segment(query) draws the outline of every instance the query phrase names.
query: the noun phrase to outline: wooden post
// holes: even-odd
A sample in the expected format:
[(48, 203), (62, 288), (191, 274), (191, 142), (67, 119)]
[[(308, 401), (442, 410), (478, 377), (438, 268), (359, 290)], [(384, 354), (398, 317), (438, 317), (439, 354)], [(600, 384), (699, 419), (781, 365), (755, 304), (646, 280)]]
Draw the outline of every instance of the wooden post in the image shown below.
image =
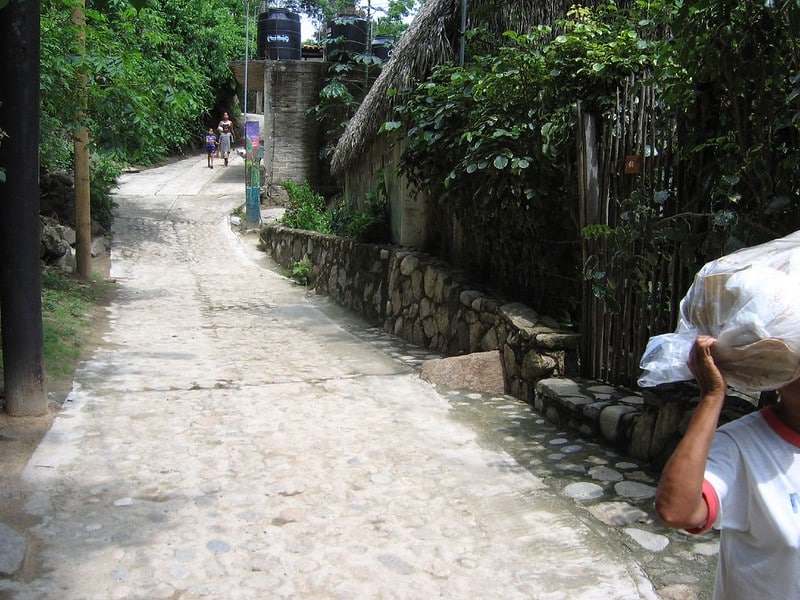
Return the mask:
[[(577, 120), (576, 137), (580, 227), (601, 222), (601, 213), (599, 187), (599, 170), (597, 152), (597, 131), (596, 118), (592, 114), (584, 112), (579, 101), (577, 108)], [(585, 376), (597, 377), (602, 366), (603, 359), (596, 351), (598, 339), (602, 340), (604, 333), (602, 308), (592, 292), (591, 282), (584, 282), (582, 289), (582, 329), (584, 336), (581, 352), (582, 371)], [(584, 240), (582, 244), (582, 257), (584, 266), (589, 256), (596, 251), (596, 247), (590, 247), (591, 242)]]
[[(87, 96), (87, 75), (84, 64), (80, 64), (78, 71), (78, 90), (81, 106), (77, 116), (78, 125), (74, 137), (74, 174), (76, 239), (76, 272), (79, 276), (87, 279), (91, 277), (91, 212), (90, 191), (89, 152), (88, 148), (89, 140), (88, 129), (85, 122), (88, 103)], [(85, 0), (81, 0), (76, 6), (73, 12), (72, 19), (77, 28), (77, 46), (79, 55), (82, 60), (85, 55), (86, 34), (85, 27)]]

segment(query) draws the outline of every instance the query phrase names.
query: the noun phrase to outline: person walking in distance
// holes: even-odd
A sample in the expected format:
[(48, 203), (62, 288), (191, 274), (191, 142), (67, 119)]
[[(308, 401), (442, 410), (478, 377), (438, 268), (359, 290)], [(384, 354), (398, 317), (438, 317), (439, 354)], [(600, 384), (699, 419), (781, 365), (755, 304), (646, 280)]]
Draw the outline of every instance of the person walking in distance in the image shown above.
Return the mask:
[(216, 150), (217, 146), (217, 140), (213, 129), (209, 128), (207, 133), (205, 136), (205, 143), (207, 155), (208, 167), (213, 169), (214, 154)]
[(229, 157), (233, 140), (233, 137), (230, 129), (228, 126), (224, 126), (222, 131), (219, 136), (219, 153), (224, 161), (224, 166), (228, 166)]
[(778, 389), (779, 402), (717, 428), (727, 389), (726, 380), (714, 360), (716, 338), (701, 334), (694, 342), (687, 364), (700, 386), (700, 401), (683, 437), (663, 469), (656, 496), (656, 511), (664, 524), (699, 534), (713, 527), (720, 530), (720, 547), (714, 594), (715, 600), (783, 600), (800, 598), (800, 412), (800, 378)]

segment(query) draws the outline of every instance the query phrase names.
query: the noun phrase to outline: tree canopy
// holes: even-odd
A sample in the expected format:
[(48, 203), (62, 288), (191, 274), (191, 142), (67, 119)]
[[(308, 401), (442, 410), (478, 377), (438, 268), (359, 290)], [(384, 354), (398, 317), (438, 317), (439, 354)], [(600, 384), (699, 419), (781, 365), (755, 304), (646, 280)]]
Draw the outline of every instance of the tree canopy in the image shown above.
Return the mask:
[(76, 113), (77, 99), (70, 94), (77, 67), (82, 66), (89, 76), (89, 125), (96, 152), (124, 162), (147, 162), (181, 148), (200, 133), (202, 119), (227, 104), (236, 90), (235, 80), (227, 66), (228, 61), (244, 57), (244, 6), (239, 0), (150, 0), (138, 11), (128, 0), (108, 0), (87, 5), (87, 54), (82, 59), (75, 50), (76, 32), (70, 20), (74, 2), (48, 0), (42, 6), (42, 47), (43, 167), (62, 167), (70, 158), (64, 150)]
[[(550, 211), (558, 198), (575, 195), (567, 166), (573, 164), (576, 103), (614, 124), (615, 109), (629, 76), (651, 87), (658, 96), (658, 110), (665, 123), (677, 122), (673, 155), (687, 176), (643, 198), (619, 198), (638, 205), (622, 214), (646, 214), (666, 235), (653, 237), (651, 229), (642, 227), (643, 242), (651, 245), (665, 240), (684, 244), (686, 260), (697, 260), (784, 235), (800, 226), (800, 45), (800, 4), (796, 0), (768, 3), (710, 0), (688, 3), (667, 1), (634, 3), (626, 10), (609, 0), (593, 8), (574, 7), (554, 31), (542, 26), (528, 36), (507, 32), (502, 43), (478, 29), (469, 32), (471, 48), (479, 48), (464, 67), (443, 64), (400, 105), (400, 121), (386, 123), (385, 129), (405, 127), (403, 169), (421, 189), (483, 225), (513, 207), (523, 211), (543, 206)], [(680, 223), (664, 220), (660, 208), (666, 198), (679, 198), (687, 217)]]
[(79, 70), (88, 74), (88, 108), (86, 119), (91, 141), (92, 209), (94, 218), (107, 225), (110, 220), (110, 202), (108, 193), (123, 166), (129, 164), (149, 164), (183, 149), (202, 134), (204, 121), (214, 121), (224, 109), (235, 114), (238, 108), (231, 104), (238, 87), (227, 63), (244, 57), (244, 3), (235, 0), (86, 0), (86, 52), (82, 55), (77, 45), (77, 30), (71, 18), (78, 0), (44, 0), (41, 4), (41, 170), (46, 171), (71, 170), (72, 144), (80, 100), (75, 83)]

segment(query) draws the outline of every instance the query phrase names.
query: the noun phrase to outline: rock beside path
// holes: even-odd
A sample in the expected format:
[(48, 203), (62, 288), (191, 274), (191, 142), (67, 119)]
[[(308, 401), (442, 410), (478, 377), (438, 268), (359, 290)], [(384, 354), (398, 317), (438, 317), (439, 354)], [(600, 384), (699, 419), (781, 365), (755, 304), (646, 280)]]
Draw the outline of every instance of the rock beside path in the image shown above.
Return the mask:
[(502, 361), (499, 351), (488, 351), (447, 358), (430, 360), (423, 363), (420, 376), (424, 380), (433, 384), (455, 389), (468, 389), (493, 394), (504, 394), (504, 382)]

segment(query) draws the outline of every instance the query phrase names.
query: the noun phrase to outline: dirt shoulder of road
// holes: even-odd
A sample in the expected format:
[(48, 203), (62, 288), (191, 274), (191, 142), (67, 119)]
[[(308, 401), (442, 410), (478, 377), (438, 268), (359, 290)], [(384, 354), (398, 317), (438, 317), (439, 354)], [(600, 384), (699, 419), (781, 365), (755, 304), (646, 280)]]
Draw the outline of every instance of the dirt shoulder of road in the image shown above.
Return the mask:
[[(0, 523), (22, 534), (38, 520), (24, 512), (24, 506), (27, 499), (27, 490), (21, 476), (31, 457), (52, 425), (72, 387), (74, 371), (81, 362), (89, 358), (101, 341), (108, 327), (107, 305), (96, 305), (91, 308), (91, 328), (87, 335), (81, 356), (72, 364), (68, 375), (46, 383), (48, 402), (46, 414), (36, 417), (12, 417), (0, 411), (0, 478)], [(109, 257), (105, 255), (93, 260), (93, 271), (107, 277), (109, 272)], [(32, 560), (27, 560), (20, 576), (24, 577), (30, 574)]]

